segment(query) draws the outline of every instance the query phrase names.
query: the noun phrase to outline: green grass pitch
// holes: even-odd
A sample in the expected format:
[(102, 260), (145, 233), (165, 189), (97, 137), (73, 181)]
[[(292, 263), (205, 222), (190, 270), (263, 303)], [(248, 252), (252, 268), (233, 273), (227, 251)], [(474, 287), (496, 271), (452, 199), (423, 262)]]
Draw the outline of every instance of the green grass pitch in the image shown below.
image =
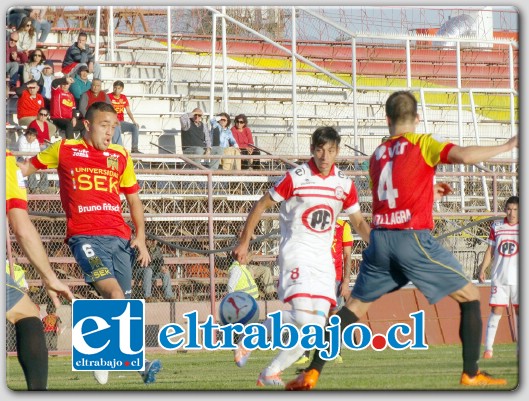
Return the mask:
[[(139, 391), (143, 390), (156, 391), (242, 391), (277, 391), (283, 388), (259, 388), (255, 385), (259, 372), (276, 356), (276, 351), (255, 351), (244, 368), (235, 367), (232, 351), (196, 352), (168, 352), (146, 355), (150, 359), (159, 358), (163, 364), (163, 368), (157, 377), (156, 383), (146, 386), (136, 372), (110, 372), (109, 382), (103, 386), (96, 383), (90, 372), (72, 372), (71, 367), (71, 357), (49, 357), (49, 390), (64, 391), (103, 391), (107, 390), (120, 391)], [(378, 390), (483, 390), (475, 388), (467, 388), (459, 385), (462, 363), (460, 346), (444, 346), (432, 346), (426, 351), (394, 351), (389, 349), (379, 352), (371, 350), (359, 351), (342, 350), (344, 364), (336, 364), (332, 361), (327, 363), (315, 390), (351, 390), (355, 391)], [(497, 390), (512, 390), (517, 388), (519, 367), (515, 344), (495, 345), (493, 359), (480, 361), (480, 368), (496, 376), (506, 378), (508, 382), (507, 386), (487, 388)], [(6, 357), (7, 385), (11, 390), (25, 390), (26, 387), (22, 371), (16, 357)], [(295, 371), (299, 366), (294, 365), (282, 373), (283, 380), (287, 382), (296, 376)]]

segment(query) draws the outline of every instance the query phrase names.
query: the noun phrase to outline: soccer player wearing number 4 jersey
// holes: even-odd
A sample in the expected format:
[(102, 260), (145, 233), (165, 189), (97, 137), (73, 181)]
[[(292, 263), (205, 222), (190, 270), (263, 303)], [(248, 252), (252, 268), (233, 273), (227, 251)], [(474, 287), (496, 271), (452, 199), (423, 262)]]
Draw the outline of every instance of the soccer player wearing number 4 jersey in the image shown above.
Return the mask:
[[(135, 257), (133, 248), (137, 248), (137, 262), (145, 268), (151, 261), (145, 242), (145, 231), (143, 206), (138, 194), (139, 189), (130, 155), (121, 145), (110, 144), (115, 128), (119, 123), (113, 106), (104, 102), (95, 102), (87, 110), (84, 121), (85, 133), (82, 139), (63, 140), (53, 144), (20, 166), (25, 177), (40, 169), (57, 168), (59, 179), (61, 203), (66, 215), (67, 223), (66, 241), (74, 257), (81, 268), (86, 282), (94, 288), (104, 299), (119, 299), (130, 298), (132, 281), (132, 267)], [(155, 382), (155, 376), (161, 367), (160, 361), (146, 361), (146, 369), (141, 373), (145, 383)], [(131, 230), (124, 220), (122, 214), (120, 193), (124, 194), (128, 204), (132, 221), (135, 227), (135, 237), (131, 240)], [(107, 382), (108, 372), (97, 370), (93, 375), (101, 385)]]
[[(461, 312), (459, 332), (462, 344), (463, 368), (460, 384), (470, 386), (505, 385), (507, 380), (494, 378), (478, 368), (482, 333), (482, 323), (478, 289), (463, 274), (461, 265), (449, 251), (444, 248), (431, 236), (430, 231), (433, 227), (433, 201), (452, 191), (447, 184), (434, 188), (434, 177), (437, 164), (474, 164), (511, 150), (518, 146), (518, 137), (514, 136), (501, 146), (460, 146), (447, 142), (440, 142), (431, 135), (414, 133), (419, 122), (416, 99), (409, 91), (399, 91), (390, 95), (385, 106), (390, 137), (376, 148), (370, 159), (369, 173), (372, 186), (373, 208), (372, 228), (369, 245), (364, 252), (357, 279), (346, 305), (337, 314), (341, 319), (341, 330), (358, 321), (368, 310), (371, 304), (385, 294), (399, 289), (411, 281), (425, 296), (430, 303), (435, 304), (447, 295), (459, 303)], [(315, 386), (325, 363), (317, 350), (309, 367), (287, 385), (286, 390), (310, 390)]]
[[(281, 238), (278, 259), (280, 270), (278, 293), (279, 299), (291, 305), (291, 309), (282, 313), (283, 322), (295, 325), (300, 328), (308, 324), (324, 326), (331, 307), (336, 304), (335, 283), (336, 275), (331, 250), (336, 219), (342, 210), (348, 214), (352, 227), (364, 240), (368, 242), (370, 228), (361, 213), (356, 189), (352, 180), (336, 167), (335, 160), (339, 152), (340, 136), (333, 127), (320, 127), (313, 133), (310, 146), (312, 157), (309, 162), (291, 170), (253, 206), (247, 219), (238, 244), (233, 251), (234, 258), (240, 263), (247, 263), (249, 241), (264, 211), (281, 202), (280, 219)], [(281, 350), (274, 360), (261, 372), (257, 382), (257, 386), (284, 386), (280, 376), (282, 371), (290, 366), (303, 354), (304, 349), (300, 346), (287, 350)], [(235, 362), (240, 368), (246, 363), (249, 353), (239, 341), (238, 348), (235, 352)], [(270, 331), (269, 318), (264, 324)]]
[[(519, 224), (518, 215), (519, 200), (518, 196), (511, 196), (507, 201), (505, 207), (506, 218), (492, 222), (488, 240), (489, 244), (480, 267), (479, 280), (482, 284), (485, 280), (485, 269), (493, 262), (491, 273), (491, 294), (489, 302), (491, 309), (486, 330), (484, 359), (490, 359), (493, 355), (493, 345), (498, 326), (504, 309), (511, 303), (515, 312), (518, 326), (518, 287)], [(516, 339), (518, 336), (518, 330), (516, 330)]]

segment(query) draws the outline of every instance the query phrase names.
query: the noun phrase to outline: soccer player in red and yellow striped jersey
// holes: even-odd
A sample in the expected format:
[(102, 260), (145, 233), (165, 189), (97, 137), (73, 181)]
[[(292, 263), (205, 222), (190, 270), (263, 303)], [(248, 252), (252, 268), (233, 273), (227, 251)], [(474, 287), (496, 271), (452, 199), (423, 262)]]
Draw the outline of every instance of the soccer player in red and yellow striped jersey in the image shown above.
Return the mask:
[[(61, 202), (67, 218), (66, 241), (74, 257), (81, 268), (86, 282), (95, 288), (104, 299), (118, 299), (131, 298), (132, 268), (135, 259), (141, 267), (147, 266), (151, 260), (145, 242), (145, 230), (143, 206), (138, 194), (139, 188), (134, 171), (131, 157), (121, 145), (111, 144), (114, 129), (119, 123), (113, 106), (104, 102), (95, 102), (87, 110), (84, 121), (85, 129), (84, 135), (80, 140), (69, 139), (56, 142), (21, 166), (26, 177), (39, 169), (56, 168), (59, 176)], [(161, 366), (160, 362), (156, 360), (151, 362), (147, 361), (145, 372), (140, 372), (145, 383), (153, 382)], [(120, 193), (124, 194), (128, 204), (132, 221), (135, 227), (135, 236), (131, 239), (131, 230), (123, 219), (121, 206)], [(101, 384), (107, 383), (108, 372), (98, 371), (93, 373), (97, 381)], [(137, 249), (136, 255), (133, 248)]]
[[(478, 369), (482, 332), (482, 323), (478, 288), (463, 275), (461, 265), (450, 252), (441, 246), (429, 233), (433, 225), (433, 200), (451, 190), (448, 186), (437, 186), (434, 191), (434, 177), (437, 164), (472, 164), (484, 161), (518, 147), (518, 135), (513, 137), (503, 144), (495, 146), (458, 146), (452, 143), (439, 141), (431, 135), (414, 133), (419, 122), (417, 102), (411, 91), (399, 91), (390, 95), (386, 102), (386, 117), (390, 135), (388, 139), (377, 147), (370, 159), (369, 173), (372, 186), (373, 206), (372, 228), (369, 245), (364, 252), (359, 274), (346, 305), (337, 314), (341, 319), (341, 329), (356, 322), (368, 311), (371, 304), (386, 293), (397, 290), (411, 281), (423, 293), (430, 303), (434, 304), (448, 295), (460, 304), (461, 316), (459, 331), (462, 343), (463, 367), (460, 383), (468, 386), (505, 385), (507, 380), (494, 378)], [(311, 365), (295, 379), (287, 384), (286, 388), (290, 390), (309, 390), (315, 386), (325, 363), (317, 351)]]

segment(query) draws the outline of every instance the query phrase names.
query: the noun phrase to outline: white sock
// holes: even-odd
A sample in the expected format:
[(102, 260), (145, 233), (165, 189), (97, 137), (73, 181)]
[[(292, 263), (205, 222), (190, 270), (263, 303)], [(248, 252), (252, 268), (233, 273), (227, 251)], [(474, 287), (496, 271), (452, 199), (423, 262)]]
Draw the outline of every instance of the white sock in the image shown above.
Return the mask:
[[(277, 356), (273, 360), (270, 364), (263, 372), (264, 375), (267, 376), (278, 373), (283, 371), (289, 367), (301, 357), (305, 351), (301, 346), (299, 346), (289, 350), (280, 350)], [(312, 323), (324, 327), (326, 320), (326, 316), (314, 315), (310, 314), (309, 320), (303, 319), (301, 320), (308, 321), (312, 320)], [(301, 324), (293, 322), (294, 323), (299, 329)], [(296, 314), (305, 313), (301, 311), (297, 311)], [(295, 314), (290, 314), (290, 319)]]
[(494, 313), (490, 313), (487, 325), (486, 335), (485, 342), (485, 349), (488, 350), (492, 351), (493, 349), (493, 345), (499, 323), (500, 320), (502, 316), (501, 314), (499, 315)]

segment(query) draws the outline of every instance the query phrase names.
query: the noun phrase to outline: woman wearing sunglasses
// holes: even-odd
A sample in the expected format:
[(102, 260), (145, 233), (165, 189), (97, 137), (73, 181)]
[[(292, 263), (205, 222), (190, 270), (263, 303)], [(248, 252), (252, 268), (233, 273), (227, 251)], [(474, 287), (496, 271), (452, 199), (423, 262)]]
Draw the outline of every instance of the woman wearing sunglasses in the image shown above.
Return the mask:
[(41, 150), (45, 149), (49, 144), (51, 139), (50, 133), (52, 135), (56, 132), (56, 127), (49, 123), (49, 111), (44, 107), (38, 110), (37, 118), (31, 122), (28, 126), (28, 128), (32, 128), (36, 130), (37, 134), (37, 140), (40, 146)]
[[(247, 125), (248, 121), (246, 115), (240, 114), (235, 117), (233, 126), (231, 129), (232, 133), (240, 148), (240, 153), (243, 155), (260, 155), (260, 151), (252, 146), (254, 142), (251, 129)], [(259, 159), (242, 159), (242, 169), (260, 169), (260, 163)]]
[(42, 82), (39, 82), (41, 76), (41, 72), (45, 65), (46, 58), (42, 50), (38, 49), (30, 52), (28, 61), (23, 65), (23, 69), (22, 78), (24, 84), (33, 79), (37, 80), (39, 86), (42, 86)]
[(36, 49), (37, 39), (37, 35), (34, 28), (32, 24), (32, 19), (29, 17), (24, 17), (21, 22), (17, 28), (17, 32), (19, 33), (19, 39), (17, 45), (18, 51), (25, 53), (25, 59), (22, 61), (25, 63), (28, 61), (30, 52)]

